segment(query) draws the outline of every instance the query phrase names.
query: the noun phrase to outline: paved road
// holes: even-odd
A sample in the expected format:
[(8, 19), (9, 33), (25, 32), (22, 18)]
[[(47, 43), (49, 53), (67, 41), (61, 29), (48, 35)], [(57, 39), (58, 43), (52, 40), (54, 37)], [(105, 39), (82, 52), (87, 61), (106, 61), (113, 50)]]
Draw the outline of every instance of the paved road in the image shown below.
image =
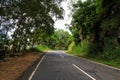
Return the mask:
[(95, 63), (88, 60), (82, 58), (76, 57), (69, 55), (62, 51), (50, 51), (52, 52), (48, 52), (44, 57), (41, 62), (40, 62), (35, 70), (30, 77), (29, 80), (120, 80), (120, 71), (115, 69), (111, 68), (98, 64)]

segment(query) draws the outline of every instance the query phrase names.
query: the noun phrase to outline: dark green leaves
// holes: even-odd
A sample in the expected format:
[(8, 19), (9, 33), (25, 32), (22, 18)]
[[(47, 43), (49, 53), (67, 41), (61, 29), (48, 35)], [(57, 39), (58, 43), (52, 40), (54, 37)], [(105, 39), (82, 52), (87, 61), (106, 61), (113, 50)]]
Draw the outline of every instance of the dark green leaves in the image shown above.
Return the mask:
[[(4, 7), (6, 7), (1, 9), (3, 9), (1, 13), (0, 14), (1, 17), (2, 13), (6, 13), (4, 14), (4, 18), (6, 18), (6, 20), (11, 20), (10, 25), (11, 23), (13, 27), (10, 26), (8, 27), (14, 29), (14, 32), (12, 36), (13, 42), (12, 41), (13, 50), (18, 51), (20, 51), (26, 49), (26, 46), (32, 46), (38, 43), (39, 41), (39, 37), (43, 37), (47, 35), (49, 36), (53, 34), (54, 30), (53, 24), (54, 26), (54, 21), (52, 17), (61, 18), (62, 16), (62, 11), (60, 7), (59, 6), (56, 1), (52, 0), (21, 0), (5, 0), (1, 2), (4, 3)], [(55, 15), (50, 15), (53, 14)], [(32, 42), (29, 42), (30, 41)]]

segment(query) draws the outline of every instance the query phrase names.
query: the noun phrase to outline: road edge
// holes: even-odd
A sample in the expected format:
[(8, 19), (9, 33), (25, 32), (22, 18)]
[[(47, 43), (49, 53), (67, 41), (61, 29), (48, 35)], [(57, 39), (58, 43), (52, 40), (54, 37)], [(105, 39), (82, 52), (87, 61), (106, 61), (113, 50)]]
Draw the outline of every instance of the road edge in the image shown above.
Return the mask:
[(81, 58), (90, 62), (98, 64), (112, 69), (120, 71), (120, 69), (112, 66), (107, 65), (103, 63), (97, 62), (90, 59), (85, 58), (78, 56), (80, 57), (67, 53), (66, 51), (65, 53), (73, 57)]
[(28, 80), (32, 80), (33, 77), (38, 68), (44, 59), (46, 55), (44, 55), (39, 62), (32, 73), (28, 79)]
[(37, 60), (35, 60), (33, 64), (26, 69), (19, 77), (14, 80), (28, 80), (28, 79), (36, 67), (39, 62), (46, 53), (42, 53), (42, 57), (41, 55)]

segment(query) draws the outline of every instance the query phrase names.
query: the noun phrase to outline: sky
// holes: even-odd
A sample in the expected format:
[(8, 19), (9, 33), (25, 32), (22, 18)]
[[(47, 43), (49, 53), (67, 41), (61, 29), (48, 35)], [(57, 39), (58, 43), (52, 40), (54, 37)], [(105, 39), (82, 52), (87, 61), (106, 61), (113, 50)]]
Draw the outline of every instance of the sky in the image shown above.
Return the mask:
[(69, 2), (71, 0), (66, 0), (62, 2), (61, 5), (63, 7), (64, 11), (64, 16), (63, 14), (64, 18), (63, 20), (59, 20), (55, 21), (54, 27), (58, 29), (62, 29), (66, 31), (70, 31), (69, 30), (66, 25), (65, 27), (65, 24), (70, 24), (72, 18), (71, 17), (70, 15), (69, 17), (70, 13), (70, 9), (68, 8)]
[[(69, 29), (67, 28), (67, 26), (65, 26), (65, 24), (70, 24), (72, 19), (72, 14), (70, 14), (71, 13), (71, 11), (68, 6), (71, 6), (69, 4), (70, 1), (72, 1), (72, 0), (65, 0), (61, 3), (61, 5), (63, 7), (64, 11), (65, 11), (64, 18), (63, 20), (57, 20), (57, 21), (55, 21), (54, 27), (58, 29), (62, 29), (69, 32)], [(87, 0), (82, 0), (83, 2)], [(74, 0), (73, 0), (74, 1)], [(77, 0), (76, 1), (77, 1)]]

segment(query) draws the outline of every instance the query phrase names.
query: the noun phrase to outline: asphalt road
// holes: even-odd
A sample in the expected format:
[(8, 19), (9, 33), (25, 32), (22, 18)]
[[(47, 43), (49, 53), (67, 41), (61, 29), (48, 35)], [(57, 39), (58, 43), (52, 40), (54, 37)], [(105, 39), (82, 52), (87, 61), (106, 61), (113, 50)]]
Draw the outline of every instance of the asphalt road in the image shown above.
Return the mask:
[(119, 70), (112, 68), (90, 61), (89, 60), (78, 57), (72, 56), (67, 54), (63, 51), (51, 51), (47, 53), (38, 64), (37, 66), (31, 75), (28, 80), (120, 80), (120, 70)]

